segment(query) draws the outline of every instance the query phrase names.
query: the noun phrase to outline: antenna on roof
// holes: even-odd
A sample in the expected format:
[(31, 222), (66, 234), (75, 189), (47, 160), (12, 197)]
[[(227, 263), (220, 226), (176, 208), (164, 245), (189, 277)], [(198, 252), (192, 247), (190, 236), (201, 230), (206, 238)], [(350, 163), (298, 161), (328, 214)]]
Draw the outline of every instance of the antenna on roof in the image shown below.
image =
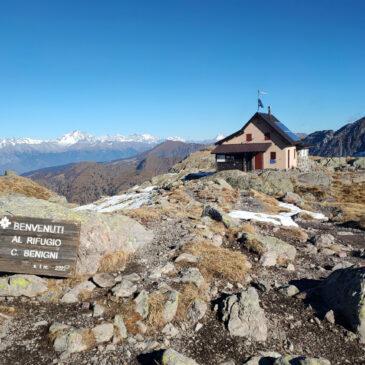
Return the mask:
[(271, 116), (271, 108), (272, 107), (268, 106), (268, 114), (270, 118)]

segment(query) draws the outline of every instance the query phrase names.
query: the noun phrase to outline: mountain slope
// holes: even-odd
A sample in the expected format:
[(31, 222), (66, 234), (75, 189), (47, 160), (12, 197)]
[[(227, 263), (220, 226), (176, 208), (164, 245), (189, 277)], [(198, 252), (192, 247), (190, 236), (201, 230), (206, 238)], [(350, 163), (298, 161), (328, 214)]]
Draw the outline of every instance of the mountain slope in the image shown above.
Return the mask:
[(365, 116), (355, 122), (348, 124), (336, 131), (330, 130), (318, 131), (308, 135), (303, 141), (306, 144), (310, 145), (310, 152), (312, 155), (323, 156), (365, 156)]
[(116, 194), (120, 191), (126, 189), (149, 179), (154, 176), (165, 173), (175, 164), (183, 159), (191, 153), (196, 151), (203, 147), (203, 145), (176, 141), (167, 141), (160, 144), (148, 151), (144, 152), (133, 158), (113, 161), (108, 163), (84, 162), (80, 163), (48, 168), (27, 173), (24, 175), (35, 181), (66, 197), (69, 201), (84, 204), (94, 201), (104, 195), (112, 195)]

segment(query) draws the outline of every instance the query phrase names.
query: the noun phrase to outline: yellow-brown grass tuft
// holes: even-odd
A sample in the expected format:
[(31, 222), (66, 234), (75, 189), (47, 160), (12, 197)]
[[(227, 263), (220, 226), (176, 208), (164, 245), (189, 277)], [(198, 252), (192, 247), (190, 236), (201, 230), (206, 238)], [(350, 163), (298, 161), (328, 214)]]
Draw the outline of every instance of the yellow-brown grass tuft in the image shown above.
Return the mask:
[(87, 347), (89, 349), (95, 346), (96, 344), (96, 340), (94, 334), (91, 329), (86, 329), (82, 332), (82, 336), (83, 342)]
[(123, 318), (124, 323), (127, 329), (127, 332), (133, 335), (135, 335), (139, 333), (139, 329), (137, 324), (136, 323), (142, 319), (141, 315), (135, 311), (135, 303), (131, 300), (129, 300), (129, 301), (123, 304), (120, 309), (121, 314)]
[(120, 271), (124, 269), (126, 265), (128, 256), (124, 251), (117, 251), (112, 253), (111, 253), (104, 255), (104, 256), (101, 260), (99, 265), (98, 272), (113, 272)]
[(22, 177), (14, 175), (8, 176), (0, 176), (0, 195), (17, 194), (24, 195), (28, 197), (33, 197), (39, 199), (47, 200), (56, 195), (56, 194), (52, 192), (46, 188), (36, 183), (29, 179)]
[(213, 278), (225, 279), (229, 281), (239, 282), (243, 280), (250, 268), (250, 265), (245, 255), (240, 252), (231, 250), (227, 248), (217, 247), (206, 241), (194, 243), (189, 244), (185, 247), (184, 251), (199, 257), (197, 265), (202, 274), (208, 282)]
[(195, 299), (199, 299), (207, 301), (209, 300), (207, 293), (204, 289), (197, 288), (193, 283), (187, 283), (181, 287), (180, 291), (179, 300), (178, 306), (175, 318), (176, 321), (182, 321), (186, 320), (187, 312), (190, 306)]
[(125, 210), (124, 215), (128, 216), (133, 219), (137, 220), (140, 223), (144, 225), (150, 223), (159, 221), (161, 218), (161, 210), (156, 208), (150, 207), (142, 207), (140, 208)]
[(296, 241), (302, 242), (306, 242), (308, 239), (308, 234), (303, 229), (294, 227), (280, 227), (275, 234), (275, 236), (277, 236), (285, 241), (289, 239), (292, 239)]
[(166, 297), (163, 293), (159, 291), (155, 291), (149, 295), (149, 299), (148, 300), (149, 304), (149, 308), (148, 323), (152, 329), (160, 329), (164, 326), (165, 322), (163, 316), (164, 306), (166, 301)]

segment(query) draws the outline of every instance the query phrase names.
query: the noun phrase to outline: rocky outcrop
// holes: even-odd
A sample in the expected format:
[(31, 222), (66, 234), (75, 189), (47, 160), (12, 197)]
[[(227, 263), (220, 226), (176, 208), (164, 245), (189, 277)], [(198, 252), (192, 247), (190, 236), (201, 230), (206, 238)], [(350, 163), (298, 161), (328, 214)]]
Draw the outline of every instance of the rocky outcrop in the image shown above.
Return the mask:
[(363, 156), (365, 151), (365, 141), (364, 137), (365, 133), (365, 117), (364, 117), (354, 122), (346, 125), (336, 131), (330, 130), (314, 132), (314, 133), (308, 135), (303, 141), (303, 143), (309, 145), (311, 154), (317, 156)]
[(250, 287), (246, 290), (243, 290), (241, 293), (229, 296), (224, 302), (224, 306), (222, 316), (223, 321), (226, 323), (229, 333), (234, 336), (244, 337), (256, 341), (266, 341), (267, 337), (267, 327), (265, 314), (263, 309), (260, 307), (258, 294), (255, 288)]
[(294, 260), (296, 256), (297, 252), (295, 247), (285, 242), (278, 238), (271, 236), (264, 236), (260, 234), (243, 233), (240, 239), (248, 249), (260, 255), (261, 263), (265, 266), (273, 266), (277, 264), (281, 265), (285, 265)]
[(327, 308), (333, 310), (335, 314), (343, 318), (350, 329), (358, 333), (361, 342), (365, 343), (365, 267), (359, 268), (349, 268), (336, 270), (322, 283), (319, 289), (319, 293)]
[[(133, 253), (139, 248), (152, 240), (153, 234), (145, 229), (142, 225), (130, 218), (122, 215), (106, 215), (91, 212), (75, 211), (65, 206), (47, 201), (33, 198), (29, 198), (19, 196), (10, 198), (5, 197), (0, 197), (0, 215), (10, 213), (14, 215), (63, 220), (69, 220), (81, 222), (81, 232), (77, 266), (77, 274), (82, 275), (93, 275), (99, 270), (105, 271), (118, 270), (115, 264), (119, 265), (119, 270), (123, 269), (125, 261), (129, 254)], [(114, 260), (117, 256), (120, 260)]]

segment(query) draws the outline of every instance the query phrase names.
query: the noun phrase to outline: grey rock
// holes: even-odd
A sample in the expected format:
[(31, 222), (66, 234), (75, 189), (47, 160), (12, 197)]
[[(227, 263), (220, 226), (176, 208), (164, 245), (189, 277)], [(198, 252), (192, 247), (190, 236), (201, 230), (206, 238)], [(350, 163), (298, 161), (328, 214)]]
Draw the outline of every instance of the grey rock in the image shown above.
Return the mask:
[(191, 283), (195, 284), (198, 288), (202, 286), (205, 282), (204, 278), (200, 272), (199, 269), (195, 268), (186, 268), (181, 271), (181, 277), (180, 281), (184, 283)]
[(320, 234), (322, 235), (315, 236), (313, 240), (315, 245), (322, 248), (332, 246), (330, 245), (334, 244), (335, 240), (334, 236), (330, 234)]
[(122, 315), (116, 315), (114, 319), (115, 334), (114, 335), (115, 342), (119, 342), (119, 341), (128, 337), (127, 330)]
[(81, 283), (70, 289), (65, 293), (61, 299), (62, 304), (63, 303), (75, 303), (79, 301), (79, 298), (80, 294), (90, 294), (95, 288), (96, 287), (92, 282), (88, 281), (85, 281)]
[(164, 305), (163, 312), (163, 318), (166, 323), (171, 322), (175, 316), (178, 306), (179, 296), (179, 292), (175, 291), (176, 290), (171, 290), (166, 293), (167, 299)]
[(172, 349), (168, 349), (164, 351), (162, 358), (162, 365), (197, 365), (199, 364), (192, 359), (187, 357), (176, 351)]
[(105, 307), (97, 303), (96, 302), (93, 306), (93, 315), (94, 317), (98, 317), (103, 315), (105, 311)]
[(98, 273), (94, 275), (92, 279), (95, 284), (102, 288), (107, 288), (111, 287), (115, 285), (115, 279), (113, 275), (109, 273)]
[(40, 295), (44, 293), (48, 290), (47, 280), (34, 275), (18, 274), (8, 277), (0, 278), (0, 297), (4, 296), (15, 297), (23, 296), (32, 298)]
[(256, 341), (266, 341), (267, 335), (267, 328), (266, 319), (264, 311), (260, 306), (258, 292), (252, 287), (247, 288), (249, 289), (243, 290), (239, 295), (232, 295), (225, 299), (222, 319), (226, 324), (229, 331), (232, 336), (244, 337)]
[(198, 262), (198, 257), (195, 256), (191, 254), (187, 253), (183, 253), (179, 255), (175, 260), (176, 263), (180, 262), (184, 261), (182, 262), (194, 263)]
[(292, 285), (288, 285), (288, 286), (283, 287), (279, 289), (279, 292), (285, 295), (286, 296), (290, 297), (294, 296), (300, 292), (298, 288), (296, 286)]
[(90, 345), (86, 340), (88, 331), (84, 329), (67, 328), (53, 333), (56, 335), (53, 346), (55, 351), (70, 354), (87, 350)]
[(143, 290), (142, 290), (135, 299), (136, 307), (136, 312), (140, 314), (143, 319), (145, 319), (148, 317), (149, 311), (149, 300), (147, 291)]
[(335, 323), (335, 318), (333, 310), (331, 310), (326, 313), (324, 318), (329, 322), (333, 324)]
[(168, 324), (167, 323), (163, 329), (162, 328), (162, 333), (169, 338), (176, 337), (179, 333), (179, 331), (173, 324), (169, 323)]
[(111, 289), (113, 293), (116, 297), (129, 297), (133, 295), (137, 290), (137, 285), (130, 281), (126, 279), (123, 279), (120, 283), (116, 285)]
[(110, 341), (113, 336), (114, 331), (114, 327), (112, 323), (103, 323), (99, 325), (98, 325), (92, 329), (92, 332), (94, 336), (96, 343), (98, 344)]
[(205, 205), (203, 209), (202, 216), (207, 216), (211, 218), (216, 221), (222, 221), (223, 217), (223, 213), (217, 208), (210, 205)]
[(106, 254), (122, 252), (126, 254), (131, 254), (144, 245), (152, 241), (153, 237), (153, 233), (147, 230), (140, 224), (131, 218), (118, 214), (112, 215), (71, 209), (64, 205), (44, 200), (20, 196), (0, 196), (0, 215), (11, 213), (17, 215), (38, 218), (75, 221), (81, 223), (81, 228), (80, 243), (78, 252), (77, 269), (77, 274), (82, 275), (92, 275), (97, 272)]
[(340, 269), (333, 272), (325, 279), (319, 288), (319, 294), (329, 310), (333, 310), (335, 316), (339, 315), (345, 322), (348, 328), (356, 332), (359, 336), (362, 343), (365, 343), (365, 267), (358, 268), (352, 268)]
[(240, 240), (251, 250), (259, 254), (262, 258), (261, 263), (265, 266), (273, 266), (277, 264), (284, 265), (294, 260), (296, 256), (297, 252), (295, 247), (275, 237), (271, 236), (264, 236), (260, 234), (243, 233)]
[(192, 322), (192, 323), (196, 323), (197, 322), (203, 318), (206, 312), (208, 307), (205, 301), (204, 301), (200, 299), (194, 299), (188, 310), (187, 315), (188, 320)]
[(292, 204), (299, 205), (303, 202), (303, 200), (298, 194), (291, 192), (286, 192), (286, 193), (282, 199), (284, 202)]

